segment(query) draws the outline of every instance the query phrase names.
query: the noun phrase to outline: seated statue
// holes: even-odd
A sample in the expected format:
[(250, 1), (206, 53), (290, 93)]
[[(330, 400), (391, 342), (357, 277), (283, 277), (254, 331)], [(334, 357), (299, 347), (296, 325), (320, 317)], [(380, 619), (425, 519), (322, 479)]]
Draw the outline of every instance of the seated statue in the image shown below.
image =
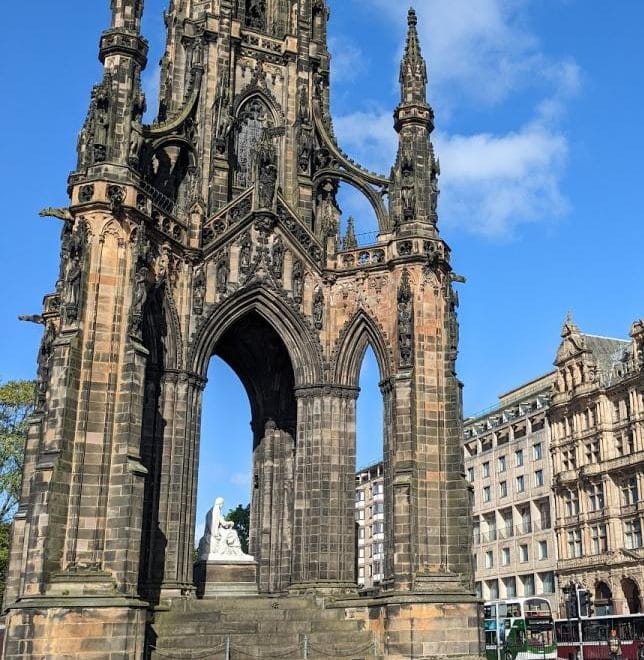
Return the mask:
[(234, 528), (234, 523), (225, 519), (222, 513), (224, 501), (222, 497), (217, 497), (213, 506), (207, 514), (204, 534), (199, 543), (198, 552), (198, 559), (206, 561), (220, 560), (253, 561), (253, 557), (243, 553), (237, 531)]

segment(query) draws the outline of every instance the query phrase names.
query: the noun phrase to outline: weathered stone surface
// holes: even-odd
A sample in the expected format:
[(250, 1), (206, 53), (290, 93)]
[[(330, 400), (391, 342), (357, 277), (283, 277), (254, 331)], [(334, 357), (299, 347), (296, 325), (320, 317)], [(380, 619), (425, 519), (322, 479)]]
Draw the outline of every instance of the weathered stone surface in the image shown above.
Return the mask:
[[(49, 331), (39, 356), (39, 409), (30, 427), (24, 483), (8, 578), (9, 629), (5, 645), (9, 655), (75, 657), (97, 654), (101, 639), (116, 646), (111, 656), (140, 657), (143, 644), (156, 645), (137, 601), (175, 608), (194, 596), (193, 553), (201, 404), (209, 359), (217, 354), (234, 369), (248, 392), (252, 410), (253, 456), (250, 551), (257, 562), (257, 587), (262, 594), (315, 594), (356, 597), (354, 503), (356, 411), (360, 362), (369, 343), (377, 356), (384, 404), (385, 576), (378, 602), (362, 606), (383, 651), (391, 655), (442, 651), (431, 619), (475, 620), (469, 552), (469, 515), (459, 442), (461, 403), (455, 368), (458, 341), (457, 300), (447, 246), (438, 235), (435, 213), (438, 167), (430, 141), (434, 115), (427, 102), (425, 70), (412, 11), (401, 77), (401, 101), (394, 120), (401, 144), (391, 178), (366, 171), (341, 152), (331, 130), (325, 2), (236, 3), (221, 0), (213, 14), (202, 3), (173, 3), (166, 16), (168, 43), (162, 64), (159, 118), (151, 127), (140, 124), (145, 106), (139, 80), (147, 48), (139, 33), (142, 4), (139, 0), (113, 0), (113, 23), (100, 42), (105, 75), (95, 90), (79, 143), (78, 168), (70, 177), (71, 207), (56, 214), (64, 223), (60, 281), (42, 316)], [(336, 196), (340, 182), (349, 182), (365, 194), (379, 223), (374, 245), (339, 250), (340, 210)], [(57, 628), (79, 617), (96, 628), (75, 646)], [(311, 629), (311, 645), (363, 638)], [(119, 608), (86, 606), (86, 598), (109, 599), (119, 596)], [(423, 621), (428, 633), (410, 639), (411, 627)], [(469, 624), (462, 640), (474, 645), (476, 630)], [(463, 656), (461, 645), (444, 648), (448, 655)], [(230, 623), (249, 622), (241, 608)], [(401, 595), (412, 595), (410, 603), (396, 604)], [(387, 211), (382, 198), (388, 191), (392, 204)]]

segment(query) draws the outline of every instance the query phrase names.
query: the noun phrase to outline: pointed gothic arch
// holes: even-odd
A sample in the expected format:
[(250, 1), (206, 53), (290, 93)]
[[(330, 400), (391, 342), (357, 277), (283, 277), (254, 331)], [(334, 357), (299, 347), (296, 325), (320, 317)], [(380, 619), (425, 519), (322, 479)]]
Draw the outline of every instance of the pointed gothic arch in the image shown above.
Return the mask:
[(213, 353), (218, 341), (235, 322), (250, 312), (255, 311), (266, 320), (284, 343), (289, 353), (293, 365), (296, 386), (310, 385), (321, 381), (323, 369), (322, 347), (304, 316), (275, 291), (264, 285), (244, 290), (232, 296), (216, 307), (200, 328), (194, 338), (189, 361), (190, 367), (195, 374), (205, 377), (209, 360)]
[(334, 381), (341, 385), (354, 386), (358, 383), (361, 365), (368, 346), (371, 345), (377, 360), (382, 382), (386, 380), (392, 375), (392, 353), (382, 330), (364, 308), (360, 308), (346, 325), (338, 338), (334, 355), (333, 370)]
[(350, 173), (341, 170), (329, 168), (325, 168), (317, 172), (313, 180), (314, 187), (317, 189), (325, 180), (334, 180), (343, 182), (351, 186), (364, 195), (372, 207), (378, 222), (378, 231), (383, 232), (390, 231), (391, 225), (381, 194), (366, 182)]

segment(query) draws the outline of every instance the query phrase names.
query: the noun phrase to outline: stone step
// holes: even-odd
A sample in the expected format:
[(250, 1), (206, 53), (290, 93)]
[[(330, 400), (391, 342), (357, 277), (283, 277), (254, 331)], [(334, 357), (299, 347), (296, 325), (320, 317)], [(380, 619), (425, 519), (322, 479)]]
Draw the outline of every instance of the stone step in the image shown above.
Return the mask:
[(187, 599), (173, 602), (171, 611), (180, 611), (191, 612), (204, 611), (257, 610), (267, 610), (278, 609), (283, 610), (305, 608), (309, 607), (318, 608), (317, 603), (313, 597), (287, 596), (268, 596), (264, 597), (252, 596), (245, 596), (241, 597), (233, 597), (198, 599)]

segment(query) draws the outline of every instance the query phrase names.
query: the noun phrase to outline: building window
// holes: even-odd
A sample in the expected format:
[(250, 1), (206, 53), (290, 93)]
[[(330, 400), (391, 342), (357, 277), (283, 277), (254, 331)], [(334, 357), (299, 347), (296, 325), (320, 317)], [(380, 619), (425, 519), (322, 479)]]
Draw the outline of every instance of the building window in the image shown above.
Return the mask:
[(374, 535), (377, 534), (382, 534), (384, 531), (384, 523), (379, 521), (380, 522), (374, 522), (372, 528), (372, 532)]
[(486, 551), (485, 556), (485, 568), (489, 569), (494, 567), (494, 558), (493, 551)]
[(520, 493), (525, 491), (525, 480), (523, 475), (520, 475), (516, 477), (516, 490), (519, 494)]
[(384, 490), (384, 484), (381, 482), (373, 485), (373, 494), (374, 496), (383, 494)]
[(476, 582), (475, 584), (476, 596), (478, 599), (482, 599), (482, 587), (481, 582)]
[(364, 547), (359, 547), (358, 550), (358, 558), (360, 559), (364, 559), (365, 555), (365, 551)]
[(511, 509), (507, 509), (500, 512), (502, 517), (503, 531), (503, 535), (506, 539), (513, 536), (513, 518)]
[(535, 443), (533, 446), (533, 459), (536, 460), (541, 460), (542, 458), (542, 443), (538, 442), (540, 443)]
[(469, 467), (467, 471), (467, 478), (470, 483), (474, 481), (474, 469), (473, 467)]
[(604, 496), (603, 483), (599, 483), (595, 484), (591, 484), (588, 491), (588, 494), (590, 506), (590, 511), (601, 511), (604, 507)]
[(365, 537), (365, 528), (363, 527), (359, 527), (358, 530), (358, 539), (364, 539)]
[(486, 502), (490, 502), (491, 497), (491, 493), (490, 486), (485, 486), (483, 489), (483, 501)]
[(533, 574), (529, 574), (522, 577), (523, 589), (523, 596), (531, 596), (535, 595), (535, 583)]
[(515, 451), (515, 466), (519, 467), (523, 466), (524, 462), (524, 460), (523, 449), (519, 449)]
[(502, 565), (505, 566), (509, 565), (511, 561), (511, 552), (509, 547), (504, 547), (502, 550)]
[(585, 444), (585, 456), (587, 464), (594, 464), (600, 462), (600, 446), (598, 441), (592, 441)]
[(360, 580), (364, 580), (364, 578), (365, 572), (364, 567), (359, 567), (358, 570), (358, 576)]
[(562, 451), (562, 457), (563, 469), (567, 471), (576, 469), (576, 456), (574, 448), (570, 448)]
[(506, 457), (505, 455), (498, 457), (498, 472), (505, 472), (506, 468)]
[(485, 478), (489, 477), (490, 471), (489, 466), (489, 462), (484, 462), (482, 465), (482, 472), (483, 478)]
[(548, 558), (548, 547), (546, 539), (538, 542), (538, 556), (539, 560), (543, 560)]
[(519, 558), (521, 563), (527, 562), (529, 559), (528, 545), (527, 544), (523, 544), (519, 546)]
[(631, 505), (637, 503), (639, 499), (638, 492), (637, 477), (631, 477), (622, 483), (621, 489), (622, 493), (622, 502), (624, 506)]
[(579, 498), (578, 491), (574, 490), (570, 490), (565, 493), (564, 498), (565, 502), (566, 516), (574, 516), (579, 514)]
[(539, 574), (542, 586), (542, 593), (547, 594), (551, 594), (555, 592), (555, 587), (554, 572), (547, 572)]
[(638, 519), (625, 522), (625, 545), (627, 549), (634, 549), (642, 546), (642, 538), (641, 521)]
[(592, 553), (596, 555), (608, 551), (606, 524), (597, 525), (591, 526), (591, 537)]
[(507, 598), (511, 598), (516, 597), (516, 579), (513, 575), (512, 577), (508, 577), (503, 579), (504, 584)]
[(498, 580), (491, 580), (487, 582), (489, 594), (489, 600), (498, 600), (499, 596)]
[(568, 558), (578, 558), (582, 556), (582, 549), (581, 530), (573, 530), (568, 532), (567, 536), (568, 552)]
[(535, 480), (535, 487), (539, 487), (544, 485), (544, 479), (543, 470), (539, 469), (541, 470), (536, 470), (534, 474)]
[(529, 505), (523, 507), (519, 509), (519, 513), (521, 520), (520, 533), (523, 534), (532, 533), (532, 525), (530, 507)]
[(551, 528), (550, 505), (548, 500), (546, 500), (539, 503), (538, 506), (540, 518), (540, 528), (543, 530)]
[(365, 498), (365, 494), (364, 490), (359, 490), (357, 491), (356, 492), (356, 502), (364, 502)]
[(507, 481), (503, 481), (499, 483), (499, 496), (502, 498), (507, 497), (508, 492), (507, 485)]
[(373, 512), (375, 515), (384, 513), (384, 503), (382, 502), (375, 502), (373, 506)]
[(361, 509), (357, 511), (357, 520), (361, 520), (361, 521), (365, 519), (365, 513), (364, 509)]

